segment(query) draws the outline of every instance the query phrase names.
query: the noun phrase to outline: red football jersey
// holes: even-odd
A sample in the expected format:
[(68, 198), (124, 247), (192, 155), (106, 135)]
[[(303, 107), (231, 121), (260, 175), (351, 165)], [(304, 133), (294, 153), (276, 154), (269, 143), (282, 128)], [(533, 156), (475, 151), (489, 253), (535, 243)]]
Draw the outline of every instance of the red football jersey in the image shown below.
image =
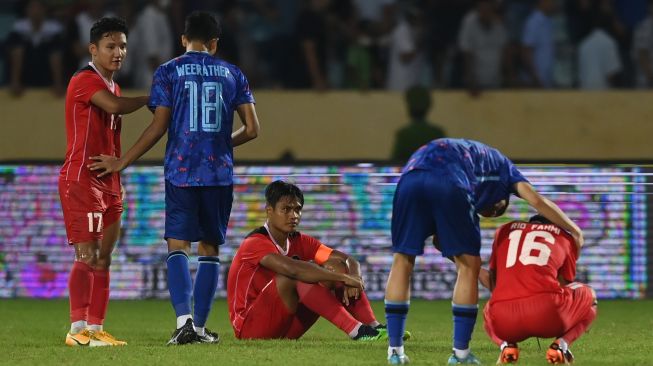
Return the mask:
[(102, 178), (97, 178), (97, 172), (91, 172), (87, 166), (91, 162), (90, 157), (102, 154), (120, 157), (120, 144), (121, 116), (108, 113), (91, 103), (91, 97), (100, 90), (105, 89), (117, 96), (121, 95), (120, 89), (117, 83), (109, 83), (90, 65), (78, 71), (71, 79), (66, 92), (65, 111), (67, 142), (67, 148), (65, 160), (60, 172), (60, 180), (75, 181), (92, 186), (106, 193), (120, 195), (120, 173), (113, 173)]
[(532, 223), (514, 221), (504, 225), (497, 231), (493, 245), (489, 268), (496, 273), (496, 285), (491, 297), (491, 301), (500, 301), (531, 296), (538, 293), (555, 292), (563, 292), (558, 280), (559, 275), (569, 282), (575, 279), (577, 252), (575, 242), (571, 236), (556, 225)]
[(290, 235), (285, 252), (273, 242), (266, 229), (262, 227), (249, 234), (239, 248), (233, 260), (228, 274), (227, 287), (227, 295), (230, 319), (234, 328), (240, 330), (249, 308), (259, 294), (270, 282), (276, 276), (275, 272), (260, 265), (260, 260), (269, 254), (280, 254), (306, 261), (312, 260), (319, 264), (327, 260), (332, 250), (313, 237), (297, 232)]

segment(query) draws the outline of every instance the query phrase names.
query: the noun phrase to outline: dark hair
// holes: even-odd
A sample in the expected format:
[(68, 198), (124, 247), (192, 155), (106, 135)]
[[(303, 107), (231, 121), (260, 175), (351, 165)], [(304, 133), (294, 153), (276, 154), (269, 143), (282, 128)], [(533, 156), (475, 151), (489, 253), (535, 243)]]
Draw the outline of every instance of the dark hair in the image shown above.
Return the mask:
[(197, 40), (205, 43), (220, 36), (221, 31), (219, 22), (211, 13), (203, 11), (194, 11), (186, 17), (184, 33), (185, 37), (189, 40)]
[(97, 45), (102, 38), (108, 33), (123, 33), (128, 37), (128, 30), (125, 19), (114, 17), (103, 17), (96, 21), (93, 25), (90, 31), (90, 42)]
[(266, 187), (265, 192), (266, 201), (269, 206), (274, 207), (279, 200), (283, 197), (288, 196), (293, 196), (297, 198), (302, 206), (304, 205), (304, 197), (302, 192), (300, 188), (293, 184), (285, 182), (281, 180), (278, 180), (271, 183)]
[(538, 214), (536, 214), (529, 219), (529, 223), (537, 223), (548, 224), (552, 224), (552, 222), (548, 219), (542, 215)]

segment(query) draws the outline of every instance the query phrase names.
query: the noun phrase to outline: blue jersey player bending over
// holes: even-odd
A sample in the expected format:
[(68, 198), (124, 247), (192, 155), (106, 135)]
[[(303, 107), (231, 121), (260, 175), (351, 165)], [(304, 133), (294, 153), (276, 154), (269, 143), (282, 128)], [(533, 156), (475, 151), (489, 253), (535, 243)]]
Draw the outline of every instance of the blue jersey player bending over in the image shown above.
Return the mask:
[[(153, 80), (149, 105), (154, 111), (153, 121), (130, 150), (120, 158), (100, 156), (90, 169), (100, 171), (99, 176), (122, 170), (149, 150), (168, 131), (168, 139), (164, 161), (166, 202), (165, 235), (168, 245), (167, 269), (170, 298), (177, 317), (177, 327), (168, 344), (182, 344), (199, 342), (214, 343), (218, 341), (217, 334), (206, 330), (205, 325), (217, 286), (219, 269), (218, 248), (224, 242), (233, 199), (233, 148), (257, 137), (259, 125), (247, 79), (237, 67), (215, 57), (219, 32), (218, 22), (210, 13), (194, 12), (187, 17), (182, 42), (186, 49), (186, 53), (162, 65), (156, 70)], [(198, 241), (199, 264), (193, 289), (189, 268), (190, 242)], [(244, 126), (232, 133), (233, 114), (236, 110)], [(191, 293), (194, 301), (193, 313), (191, 313)]]
[(583, 236), (581, 231), (556, 204), (540, 195), (523, 176), (508, 158), (495, 149), (476, 141), (446, 138), (434, 140), (418, 149), (410, 158), (403, 170), (394, 196), (391, 228), (394, 257), (385, 293), (385, 306), (389, 339), (388, 360), (392, 365), (409, 363), (404, 351), (402, 338), (409, 306), (410, 282), (416, 256), (422, 254), (426, 238), (432, 235), (436, 237), (443, 256), (453, 258), (457, 269), (457, 278), (453, 293), (452, 306), (454, 326), (453, 337), (453, 354), (449, 357), (448, 364), (481, 364), (470, 351), (469, 345), (478, 310), (478, 281), (481, 264), (479, 215), (496, 218), (504, 213), (508, 205), (510, 193), (516, 195), (524, 200), (547, 219), (571, 233), (579, 248), (583, 243)]

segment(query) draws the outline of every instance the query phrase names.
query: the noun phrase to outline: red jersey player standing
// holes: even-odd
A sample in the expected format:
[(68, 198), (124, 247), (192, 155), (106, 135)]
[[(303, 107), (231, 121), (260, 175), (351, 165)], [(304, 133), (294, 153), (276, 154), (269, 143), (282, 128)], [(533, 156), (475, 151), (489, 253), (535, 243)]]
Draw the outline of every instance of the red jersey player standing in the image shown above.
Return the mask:
[[(355, 340), (370, 341), (387, 338), (386, 327), (377, 321), (365, 294), (358, 261), (344, 253), (330, 248), (311, 236), (295, 231), (300, 221), (304, 200), (302, 191), (295, 185), (281, 181), (274, 181), (265, 190), (267, 220), (264, 226), (257, 229), (247, 236), (236, 253), (229, 271), (227, 287), (227, 292), (230, 320), (237, 339), (298, 339), (322, 316)], [(339, 262), (345, 264), (347, 271), (327, 270), (330, 265)], [(333, 292), (328, 288), (334, 282), (344, 283), (343, 287)], [(324, 268), (310, 262), (324, 264)]]
[(498, 363), (512, 363), (517, 361), (519, 352), (516, 344), (530, 337), (556, 338), (547, 351), (546, 358), (549, 363), (560, 364), (572, 363), (574, 357), (568, 347), (585, 332), (595, 318), (597, 313), (595, 292), (591, 287), (574, 281), (576, 273), (576, 262), (579, 253), (572, 236), (542, 216), (536, 215), (528, 222), (514, 221), (500, 227), (497, 231), (493, 245), (489, 266), (490, 287), (492, 294), (484, 310), (486, 332), (502, 350)]
[(121, 97), (120, 88), (113, 80), (114, 73), (119, 70), (126, 55), (127, 37), (128, 31), (124, 20), (116, 18), (101, 18), (91, 27), (89, 50), (93, 58), (88, 66), (78, 71), (70, 80), (66, 95), (65, 113), (67, 137), (67, 148), (65, 160), (60, 172), (59, 191), (68, 240), (75, 250), (75, 260), (69, 276), (69, 291), (71, 327), (65, 342), (68, 346), (107, 346), (126, 345), (102, 329), (109, 298), (109, 269), (112, 252), (119, 235), (121, 214), (123, 210), (120, 178), (118, 172), (99, 179), (88, 167), (94, 156), (105, 155), (120, 156), (121, 115), (135, 111), (147, 103), (148, 96), (130, 98)]

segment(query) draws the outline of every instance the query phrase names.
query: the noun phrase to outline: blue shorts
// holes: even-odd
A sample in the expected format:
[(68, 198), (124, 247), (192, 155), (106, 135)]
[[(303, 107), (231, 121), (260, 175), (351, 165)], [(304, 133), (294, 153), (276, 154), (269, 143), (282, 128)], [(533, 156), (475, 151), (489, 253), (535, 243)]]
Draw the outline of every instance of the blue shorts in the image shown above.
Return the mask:
[(226, 232), (232, 206), (233, 196), (233, 185), (225, 186), (178, 187), (165, 180), (165, 209), (166, 213), (165, 224), (165, 239), (169, 238), (194, 242), (203, 241), (220, 245), (225, 242)]
[(454, 184), (450, 178), (443, 174), (438, 172), (419, 170), (412, 170), (401, 177), (394, 195), (392, 221), (391, 225), (393, 249), (394, 253), (401, 253), (414, 256), (423, 254), (426, 237), (436, 235), (441, 247), (442, 255), (446, 257), (456, 256), (461, 254), (480, 255), (481, 238), (480, 233), (479, 218), (475, 211), (471, 194), (465, 189)]

